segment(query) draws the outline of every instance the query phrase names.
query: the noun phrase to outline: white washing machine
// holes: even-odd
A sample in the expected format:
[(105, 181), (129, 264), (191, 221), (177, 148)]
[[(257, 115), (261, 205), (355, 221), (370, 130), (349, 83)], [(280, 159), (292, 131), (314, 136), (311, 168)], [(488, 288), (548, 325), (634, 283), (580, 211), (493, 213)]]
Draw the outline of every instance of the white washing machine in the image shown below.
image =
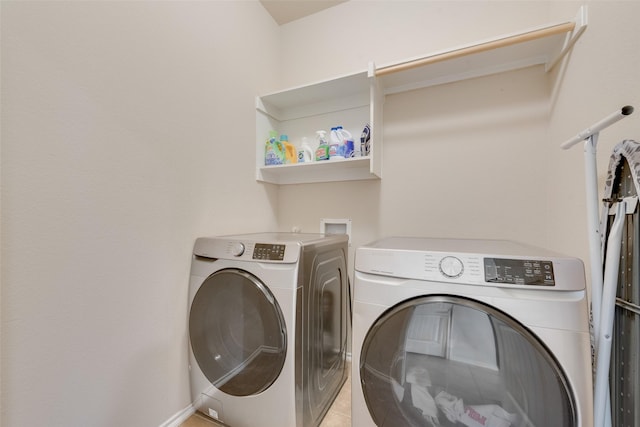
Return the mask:
[(356, 250), (353, 316), (352, 423), (359, 427), (376, 426), (561, 427), (593, 427), (592, 378), (590, 336), (583, 263), (579, 260), (512, 242), (502, 241), (408, 238), (386, 238)]
[(348, 237), (343, 235), (276, 233), (253, 234), (196, 239), (192, 264), (189, 298), (190, 375), (192, 400), (196, 410), (233, 427), (303, 427), (319, 425), (347, 377), (346, 360), (348, 318), (347, 273), (346, 264)]

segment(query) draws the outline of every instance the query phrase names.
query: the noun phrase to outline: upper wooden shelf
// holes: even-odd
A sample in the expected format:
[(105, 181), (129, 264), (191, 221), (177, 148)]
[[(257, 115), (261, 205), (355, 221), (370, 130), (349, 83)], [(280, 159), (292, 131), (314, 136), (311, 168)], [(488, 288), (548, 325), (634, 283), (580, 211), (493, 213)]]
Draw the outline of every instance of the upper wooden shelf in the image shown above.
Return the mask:
[(570, 50), (587, 27), (587, 6), (582, 6), (574, 20), (547, 25), (470, 44), (397, 63), (375, 68), (374, 73), (383, 92), (389, 94), (467, 79), (537, 65), (544, 64), (547, 71), (552, 69)]

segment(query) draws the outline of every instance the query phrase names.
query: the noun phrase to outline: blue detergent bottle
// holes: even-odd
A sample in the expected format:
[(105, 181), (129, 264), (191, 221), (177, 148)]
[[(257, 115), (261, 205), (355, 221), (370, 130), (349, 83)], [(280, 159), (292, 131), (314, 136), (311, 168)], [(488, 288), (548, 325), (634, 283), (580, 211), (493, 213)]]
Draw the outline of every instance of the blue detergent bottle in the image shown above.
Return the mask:
[(346, 158), (354, 157), (354, 143), (353, 138), (350, 132), (342, 128), (342, 126), (337, 126), (337, 134), (340, 141), (339, 155)]

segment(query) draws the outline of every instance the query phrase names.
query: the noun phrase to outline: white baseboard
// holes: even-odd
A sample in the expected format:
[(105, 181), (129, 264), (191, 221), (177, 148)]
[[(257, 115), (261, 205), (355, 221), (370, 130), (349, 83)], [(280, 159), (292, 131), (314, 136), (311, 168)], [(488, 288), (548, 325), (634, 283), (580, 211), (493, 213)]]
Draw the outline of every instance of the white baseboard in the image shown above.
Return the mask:
[(179, 427), (183, 423), (190, 417), (195, 413), (195, 407), (191, 404), (175, 414), (170, 418), (158, 427)]

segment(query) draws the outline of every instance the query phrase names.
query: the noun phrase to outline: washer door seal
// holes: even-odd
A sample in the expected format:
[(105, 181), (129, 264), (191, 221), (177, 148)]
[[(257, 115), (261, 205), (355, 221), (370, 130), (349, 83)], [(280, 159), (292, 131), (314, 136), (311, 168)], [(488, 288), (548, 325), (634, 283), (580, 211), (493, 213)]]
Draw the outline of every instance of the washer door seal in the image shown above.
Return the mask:
[(191, 306), (189, 318), (189, 334), (192, 351), (199, 366), (205, 376), (217, 389), (234, 396), (247, 396), (257, 394), (271, 386), (279, 376), (285, 362), (287, 343), (285, 322), (280, 307), (271, 291), (255, 276), (243, 270), (237, 269), (223, 269), (209, 276), (198, 289)]

